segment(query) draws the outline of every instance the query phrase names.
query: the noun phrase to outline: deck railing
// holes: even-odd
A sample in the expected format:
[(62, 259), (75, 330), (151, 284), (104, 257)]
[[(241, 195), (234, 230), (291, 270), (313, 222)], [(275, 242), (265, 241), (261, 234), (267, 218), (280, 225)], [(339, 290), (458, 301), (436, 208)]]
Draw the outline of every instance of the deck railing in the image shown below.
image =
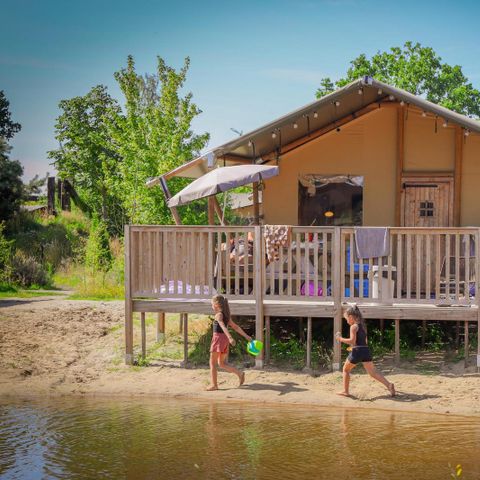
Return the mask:
[(386, 303), (399, 303), (472, 304), (478, 296), (478, 285), (476, 281), (479, 259), (479, 228), (389, 228), (389, 256), (364, 260), (357, 258), (354, 227), (291, 227), (291, 243), (279, 250), (278, 260), (270, 261), (266, 258), (262, 227), (244, 226), (129, 226), (127, 230), (130, 290), (132, 298), (177, 298), (206, 299), (218, 292), (237, 299), (283, 299), (287, 300)]

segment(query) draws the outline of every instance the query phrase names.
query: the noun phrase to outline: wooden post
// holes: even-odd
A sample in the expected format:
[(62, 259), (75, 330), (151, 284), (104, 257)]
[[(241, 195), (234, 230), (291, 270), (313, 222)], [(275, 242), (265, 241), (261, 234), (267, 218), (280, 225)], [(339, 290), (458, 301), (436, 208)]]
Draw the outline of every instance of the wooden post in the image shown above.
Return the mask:
[(141, 312), (141, 346), (142, 356), (144, 360), (146, 356), (146, 333), (145, 316), (145, 312)]
[(131, 279), (130, 232), (130, 225), (125, 225), (124, 243), (125, 267), (125, 273), (124, 277), (125, 285), (125, 363), (128, 365), (132, 365), (134, 360), (133, 355), (133, 306), (131, 296)]
[(426, 329), (427, 324), (426, 321), (427, 320), (422, 320), (422, 330), (421, 341), (421, 345), (422, 351), (425, 347)]
[(306, 367), (307, 369), (311, 369), (311, 362), (312, 340), (312, 318), (308, 316), (307, 321), (307, 339), (306, 360)]
[[(171, 195), (166, 181), (164, 177), (160, 177), (160, 185), (164, 194), (166, 202), (171, 198)], [(176, 224), (177, 225), (181, 225), (182, 223), (176, 207), (169, 207), (172, 213), (172, 215)]]
[(399, 105), (397, 111), (397, 150), (396, 173), (396, 193), (395, 216), (395, 222), (396, 226), (401, 226), (401, 207), (402, 185), (402, 178), (404, 166), (404, 156), (405, 134), (405, 120), (404, 107)]
[(180, 314), (179, 317), (179, 334), (182, 334), (183, 332), (183, 319), (182, 315), (184, 314)]
[(463, 143), (464, 136), (461, 127), (455, 124), (455, 149), (454, 184), (454, 226), (460, 226), (461, 220), (461, 185), (462, 177)]
[(165, 340), (165, 313), (163, 312), (158, 312), (157, 316), (156, 337), (156, 341), (159, 342), (164, 342)]
[(478, 311), (477, 316), (477, 358), (476, 363), (477, 369), (477, 373), (480, 373), (480, 311)]
[(399, 319), (395, 319), (395, 363), (399, 365), (400, 359), (400, 321)]
[(209, 197), (208, 200), (208, 224), (211, 225), (215, 225), (215, 212), (214, 201), (214, 197)]
[(270, 362), (271, 336), (271, 331), (270, 316), (266, 316), (265, 319), (265, 349), (264, 347), (265, 353), (265, 364), (269, 364)]
[(380, 319), (379, 321), (380, 331), (380, 339), (383, 344), (384, 336), (384, 319)]
[(221, 207), (220, 206), (216, 197), (212, 197), (213, 199), (213, 206), (218, 219), (219, 219), (219, 223), (222, 225), (226, 225), (226, 223), (223, 217), (223, 212)]
[(55, 213), (55, 177), (48, 177), (47, 184), (47, 210), (49, 215), (54, 215)]
[(62, 200), (62, 180), (59, 178), (57, 178), (57, 197), (58, 205), (60, 208), (61, 210)]
[(188, 313), (184, 313), (180, 315), (183, 321), (183, 329), (184, 349), (184, 364), (183, 362), (184, 367), (186, 367), (188, 363)]
[(455, 344), (456, 350), (458, 353), (460, 346), (460, 321), (458, 321), (456, 322), (455, 339)]
[(341, 332), (342, 328), (342, 311), (341, 298), (342, 294), (341, 289), (341, 227), (335, 227), (333, 237), (333, 256), (332, 260), (333, 270), (333, 286), (334, 308), (333, 331), (333, 358), (332, 367), (333, 371), (339, 371), (341, 362), (341, 344), (335, 340), (335, 332)]
[(63, 180), (62, 187), (62, 200), (61, 207), (63, 211), (70, 211), (71, 209), (70, 194), (71, 190), (71, 186), (68, 180)]
[(469, 322), (465, 320), (464, 325), (464, 340), (465, 356), (464, 363), (465, 369), (468, 365), (469, 347)]
[[(264, 341), (264, 324), (263, 301), (263, 291), (262, 272), (264, 260), (263, 255), (263, 244), (262, 231), (261, 227), (257, 225), (254, 230), (254, 275), (255, 297), (256, 332), (255, 336), (257, 340)], [(264, 364), (264, 351), (255, 358), (255, 368), (263, 368)]]
[(254, 181), (253, 186), (253, 197), (254, 217), (254, 222), (255, 226), (260, 224), (260, 219), (259, 198), (259, 183)]

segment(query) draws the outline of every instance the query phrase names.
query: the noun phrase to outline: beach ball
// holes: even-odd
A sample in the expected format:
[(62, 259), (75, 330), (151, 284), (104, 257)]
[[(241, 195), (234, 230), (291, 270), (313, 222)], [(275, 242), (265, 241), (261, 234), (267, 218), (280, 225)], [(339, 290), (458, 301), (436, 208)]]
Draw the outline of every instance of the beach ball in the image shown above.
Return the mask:
[(263, 348), (263, 344), (261, 341), (257, 340), (253, 340), (249, 342), (248, 341), (247, 348), (248, 353), (254, 356), (258, 356), (261, 352)]

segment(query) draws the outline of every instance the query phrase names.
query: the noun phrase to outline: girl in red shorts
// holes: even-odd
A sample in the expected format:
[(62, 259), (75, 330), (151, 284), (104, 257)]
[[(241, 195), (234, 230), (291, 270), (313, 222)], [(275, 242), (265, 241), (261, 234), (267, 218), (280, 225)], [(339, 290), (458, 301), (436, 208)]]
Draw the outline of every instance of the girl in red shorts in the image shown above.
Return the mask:
[(245, 373), (226, 363), (229, 348), (229, 344), (235, 346), (235, 341), (229, 332), (228, 327), (230, 327), (244, 337), (248, 341), (253, 340), (246, 332), (231, 319), (229, 306), (226, 298), (220, 295), (217, 295), (212, 298), (212, 307), (215, 313), (215, 319), (213, 325), (213, 335), (210, 350), (210, 362), (211, 384), (206, 390), (211, 391), (218, 390), (217, 377), (217, 365), (228, 372), (236, 374), (239, 379), (239, 387), (245, 382)]

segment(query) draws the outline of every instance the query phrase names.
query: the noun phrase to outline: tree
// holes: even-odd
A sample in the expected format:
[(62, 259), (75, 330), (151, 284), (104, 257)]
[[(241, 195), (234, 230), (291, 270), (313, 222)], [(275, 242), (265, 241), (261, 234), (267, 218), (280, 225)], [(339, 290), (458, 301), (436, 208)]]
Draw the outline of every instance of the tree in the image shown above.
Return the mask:
[(8, 140), (12, 138), (15, 134), (21, 130), (21, 125), (18, 123), (12, 122), (11, 118), (11, 114), (9, 110), (9, 102), (6, 97), (3, 90), (0, 93), (0, 137), (3, 137)]
[(60, 177), (71, 180), (79, 194), (91, 212), (100, 216), (108, 224), (109, 232), (120, 234), (126, 219), (118, 192), (122, 191), (121, 165), (122, 159), (116, 150), (113, 139), (110, 134), (111, 125), (120, 113), (118, 102), (109, 95), (105, 86), (100, 85), (93, 88), (84, 96), (80, 96), (67, 100), (62, 100), (59, 105), (62, 112), (56, 123), (56, 137), (60, 144), (60, 148), (49, 152), (49, 157), (53, 159)]
[[(191, 129), (191, 122), (201, 111), (192, 101), (192, 93), (180, 96), (180, 91), (184, 85), (189, 66), (189, 58), (185, 59), (183, 67), (178, 71), (166, 65), (162, 58), (157, 57), (157, 71), (155, 75), (140, 76), (136, 73), (133, 56), (128, 56), (126, 68), (115, 73), (115, 77), (125, 98), (125, 111), (117, 114), (117, 118), (111, 125), (111, 131), (117, 151), (122, 159), (122, 186), (123, 204), (132, 222), (147, 223), (171, 223), (172, 219), (160, 188), (147, 188), (144, 182), (150, 177), (158, 176), (180, 165), (198, 154), (208, 141), (209, 134), (195, 135)], [(186, 185), (186, 180), (175, 179), (171, 184), (172, 193)], [(191, 216), (188, 207), (182, 211), (185, 216)], [(201, 221), (203, 217), (196, 215), (196, 221)]]
[(341, 78), (334, 83), (328, 77), (321, 80), (320, 88), (316, 91), (316, 97), (320, 98), (334, 90), (334, 86), (340, 88), (351, 82), (364, 76), (370, 76), (391, 85), (405, 90), (413, 94), (425, 97), (429, 101), (443, 106), (459, 113), (473, 117), (480, 117), (480, 92), (472, 86), (458, 65), (452, 66), (444, 62), (431, 47), (424, 47), (419, 43), (406, 42), (403, 47), (392, 47), (389, 52), (378, 52), (369, 59), (365, 54), (361, 54), (352, 61), (345, 77)]
[(37, 174), (26, 184), (24, 184), (24, 194), (26, 198), (31, 195), (39, 195), (41, 192), (42, 187), (44, 187), (46, 183), (48, 177), (48, 173), (45, 177), (40, 178), (38, 174)]
[(107, 228), (105, 223), (94, 214), (90, 230), (89, 237), (87, 241), (85, 253), (85, 265), (90, 268), (93, 272), (100, 271), (105, 273), (110, 269), (113, 262), (113, 256), (109, 244), (109, 237)]
[(21, 178), (23, 174), (23, 168), (18, 161), (9, 159), (9, 155), (11, 148), (4, 139), (0, 137), (0, 221), (9, 219), (19, 210), (23, 193), (23, 184)]

